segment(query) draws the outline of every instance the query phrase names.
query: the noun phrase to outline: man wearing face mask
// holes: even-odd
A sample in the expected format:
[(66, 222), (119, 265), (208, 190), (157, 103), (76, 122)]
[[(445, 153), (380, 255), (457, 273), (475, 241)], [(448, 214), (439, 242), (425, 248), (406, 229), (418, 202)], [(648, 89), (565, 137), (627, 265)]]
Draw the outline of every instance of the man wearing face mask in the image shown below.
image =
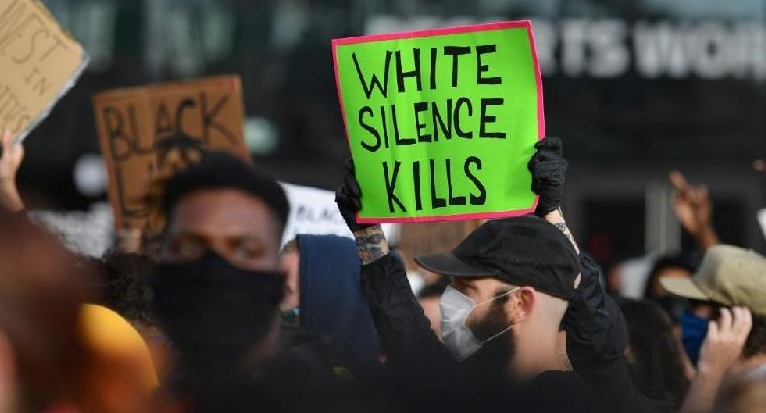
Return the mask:
[(752, 251), (728, 245), (715, 245), (707, 249), (699, 268), (693, 277), (684, 279), (668, 277), (659, 280), (670, 293), (692, 300), (693, 312), (685, 316), (694, 322), (686, 322), (683, 333), (685, 347), (699, 348), (699, 359), (697, 365), (697, 373), (692, 382), (682, 409), (683, 412), (711, 411), (715, 397), (722, 384), (751, 379), (762, 380), (766, 377), (766, 257)]
[[(453, 371), (476, 373), (483, 378), (504, 376), (538, 384), (523, 392), (534, 407), (546, 412), (545, 401), (566, 400), (566, 406), (550, 406), (550, 411), (562, 407), (571, 412), (575, 409), (594, 411), (589, 394), (596, 394), (602, 403), (625, 412), (646, 412), (657, 411), (632, 383), (624, 355), (627, 344), (626, 326), (618, 305), (607, 295), (601, 283), (601, 272), (593, 259), (579, 250), (560, 210), (568, 164), (562, 155), (562, 144), (557, 138), (546, 138), (538, 143), (529, 165), (532, 176), (532, 190), (540, 196), (534, 217), (512, 218), (488, 222), (471, 234), (451, 253), (428, 257), (419, 257), (418, 262), (426, 268), (456, 276), (450, 288), (441, 299), (443, 346), (430, 330), (428, 321), (409, 290), (403, 268), (389, 256), (384, 234), (378, 225), (358, 225), (354, 217), (361, 207), (361, 193), (354, 176), (353, 163), (347, 163), (347, 174), (335, 197), (340, 211), (356, 238), (362, 262), (362, 283), (389, 364), (427, 382), (435, 376), (441, 384)], [(566, 354), (559, 350), (565, 333)], [(577, 374), (567, 373), (570, 363)], [(584, 389), (578, 376), (588, 384)]]
[(440, 301), (442, 316), (441, 328), (444, 345), (431, 331), (428, 321), (408, 287), (403, 265), (391, 256), (380, 226), (356, 224), (355, 216), (361, 205), (361, 194), (350, 162), (344, 183), (335, 195), (340, 211), (356, 238), (363, 265), (361, 272), (363, 286), (389, 365), (410, 375), (423, 378), (446, 377), (458, 370), (458, 376), (480, 377), (495, 382), (507, 380), (525, 384), (525, 392), (537, 407), (546, 410), (538, 403), (551, 400), (545, 393), (554, 388), (558, 400), (573, 397), (570, 409), (593, 409), (586, 385), (574, 374), (567, 371), (567, 362), (558, 349), (559, 328), (569, 300), (573, 298), (580, 278), (577, 252), (559, 210), (566, 164), (560, 154), (561, 146), (559, 139), (550, 138), (538, 143), (537, 166), (533, 172), (536, 192), (546, 194), (540, 198), (535, 216), (502, 219), (487, 222), (473, 232), (450, 253), (415, 258), (419, 265), (431, 271), (454, 277)]
[[(161, 204), (167, 221), (158, 266), (152, 280), (154, 293), (153, 306), (164, 330), (180, 354), (179, 364), (183, 370), (179, 392), (202, 398), (205, 392), (214, 392), (223, 388), (235, 389), (231, 383), (278, 382), (300, 369), (308, 377), (313, 369), (321, 369), (330, 363), (324, 358), (323, 344), (309, 337), (283, 334), (280, 328), (278, 307), (283, 295), (283, 274), (280, 268), (280, 243), (289, 210), (286, 195), (278, 183), (257, 173), (253, 168), (232, 155), (211, 152), (205, 154), (198, 163), (172, 177), (166, 184)], [(218, 402), (226, 397), (214, 397)]]

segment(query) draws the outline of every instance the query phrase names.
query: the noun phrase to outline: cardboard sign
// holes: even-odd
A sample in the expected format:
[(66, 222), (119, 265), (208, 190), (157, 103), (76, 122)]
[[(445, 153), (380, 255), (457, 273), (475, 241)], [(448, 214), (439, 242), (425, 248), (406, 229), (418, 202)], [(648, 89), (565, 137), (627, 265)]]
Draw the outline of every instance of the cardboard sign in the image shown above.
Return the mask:
[(333, 41), (336, 81), (347, 134), (363, 197), (358, 222), (396, 222), (491, 218), (524, 214), (535, 210), (536, 198), (530, 189), (531, 177), (526, 165), (534, 151), (533, 145), (544, 136), (543, 100), (540, 75), (530, 21), (518, 21), (406, 33), (339, 39)]
[(422, 255), (432, 254), (446, 252), (452, 250), (472, 232), (482, 224), (483, 220), (466, 220), (464, 221), (456, 221), (432, 223), (418, 223), (401, 226), (400, 235), (399, 249), (405, 252), (408, 258), (413, 258)]
[[(283, 244), (291, 240), (298, 234), (330, 234), (352, 238), (353, 236), (344, 221), (335, 202), (335, 192), (316, 188), (283, 183), (282, 185), (286, 193), (290, 206), (288, 221), (283, 238)], [(383, 228), (389, 242), (394, 243), (398, 235), (398, 227), (394, 224), (384, 224)]]
[(34, 127), (46, 117), (56, 102), (71, 88), (86, 66), (89, 58), (80, 45), (61, 28), (41, 2), (30, 0), (0, 0), (0, 131), (9, 128), (17, 142), (22, 141)]
[(114, 210), (116, 228), (139, 228), (149, 238), (160, 233), (164, 224), (163, 219), (148, 205), (147, 200), (153, 182), (167, 177), (196, 160), (204, 149), (227, 150), (239, 155), (250, 163), (249, 153), (245, 145), (243, 128), (244, 118), (240, 79), (234, 75), (192, 81), (178, 82), (109, 91), (98, 94), (93, 98), (101, 149), (106, 163), (109, 177), (109, 200)]

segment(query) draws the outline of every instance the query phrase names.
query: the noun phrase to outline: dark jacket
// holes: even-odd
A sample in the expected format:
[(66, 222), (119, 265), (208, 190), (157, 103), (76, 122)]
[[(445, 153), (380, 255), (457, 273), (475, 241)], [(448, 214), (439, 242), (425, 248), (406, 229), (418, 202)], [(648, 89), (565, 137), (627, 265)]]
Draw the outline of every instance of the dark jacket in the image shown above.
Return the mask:
[(619, 306), (605, 291), (601, 283), (601, 271), (597, 263), (588, 254), (580, 254), (582, 277), (575, 299), (571, 301), (562, 323), (567, 335), (567, 353), (574, 369), (597, 394), (611, 406), (619, 407), (619, 411), (628, 413), (649, 412), (669, 412), (674, 411), (673, 403), (646, 398), (633, 383), (624, 354), (628, 343), (627, 326)]
[[(567, 331), (567, 351), (577, 375), (564, 373), (567, 380), (584, 381), (588, 388), (610, 407), (622, 412), (652, 412), (656, 410), (652, 404), (642, 396), (632, 383), (623, 354), (627, 343), (627, 331), (624, 320), (618, 306), (602, 290), (598, 281), (601, 271), (591, 258), (583, 254), (581, 260), (583, 279), (578, 289), (580, 297), (571, 304), (563, 324)], [(448, 376), (455, 371), (461, 371), (461, 367), (432, 332), (420, 306), (410, 289), (402, 263), (390, 255), (362, 267), (362, 285), (389, 365), (408, 374), (422, 375), (424, 371), (430, 371), (442, 376)], [(555, 394), (561, 393), (546, 384), (552, 374), (542, 374), (536, 388), (550, 390)], [(580, 400), (588, 403), (589, 397), (583, 397), (585, 392), (573, 392), (580, 395)], [(545, 395), (546, 391), (539, 391), (539, 395)]]
[(388, 365), (398, 370), (424, 371), (446, 365), (458, 365), (455, 360), (431, 330), (429, 321), (411, 289), (404, 265), (396, 256), (389, 254), (361, 268), (361, 285), (372, 315)]
[(378, 357), (380, 345), (368, 306), (363, 296), (360, 284), (360, 258), (355, 243), (352, 239), (333, 235), (298, 235), (297, 240), (300, 252), (299, 270), (300, 290), (300, 326), (306, 330), (324, 337), (330, 340), (338, 362), (358, 374), (368, 373), (379, 366)]

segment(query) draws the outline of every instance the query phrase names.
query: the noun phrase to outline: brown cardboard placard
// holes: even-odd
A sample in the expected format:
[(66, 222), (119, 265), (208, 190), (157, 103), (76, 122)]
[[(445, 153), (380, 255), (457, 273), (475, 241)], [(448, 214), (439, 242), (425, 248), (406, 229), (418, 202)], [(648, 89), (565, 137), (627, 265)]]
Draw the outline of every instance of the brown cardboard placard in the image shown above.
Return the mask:
[(101, 150), (105, 160), (109, 177), (109, 199), (114, 212), (116, 229), (139, 229), (145, 239), (150, 239), (160, 233), (164, 224), (163, 219), (147, 202), (153, 181), (167, 177), (197, 158), (203, 149), (231, 151), (249, 162), (249, 153), (244, 141), (244, 113), (239, 76), (221, 76), (189, 81), (183, 81), (106, 91), (95, 95), (93, 99)]
[(66, 31), (62, 29), (47, 9), (39, 1), (29, 0), (0, 0), (0, 131), (6, 128), (10, 129), (17, 143), (22, 141), (34, 127), (46, 117), (54, 105), (73, 85), (88, 63), (89, 58), (82, 48)]
[(484, 222), (483, 220), (466, 220), (464, 221), (452, 221), (421, 223), (415, 223), (405, 224), (401, 226), (398, 248), (406, 256), (408, 268), (417, 268), (417, 265), (412, 258), (423, 255), (446, 252), (450, 251), (458, 245), (461, 241)]

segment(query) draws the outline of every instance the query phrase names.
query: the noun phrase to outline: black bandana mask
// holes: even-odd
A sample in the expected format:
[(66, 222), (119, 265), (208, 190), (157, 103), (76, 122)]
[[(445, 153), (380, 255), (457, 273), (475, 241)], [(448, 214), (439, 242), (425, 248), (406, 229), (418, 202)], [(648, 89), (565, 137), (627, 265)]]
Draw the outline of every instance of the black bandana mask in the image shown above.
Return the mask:
[(152, 280), (154, 293), (153, 308), (161, 322), (165, 332), (181, 352), (195, 352), (215, 349), (247, 350), (265, 336), (272, 326), (283, 294), (284, 276), (278, 272), (245, 270), (234, 266), (214, 252), (210, 251), (196, 261), (158, 265)]

